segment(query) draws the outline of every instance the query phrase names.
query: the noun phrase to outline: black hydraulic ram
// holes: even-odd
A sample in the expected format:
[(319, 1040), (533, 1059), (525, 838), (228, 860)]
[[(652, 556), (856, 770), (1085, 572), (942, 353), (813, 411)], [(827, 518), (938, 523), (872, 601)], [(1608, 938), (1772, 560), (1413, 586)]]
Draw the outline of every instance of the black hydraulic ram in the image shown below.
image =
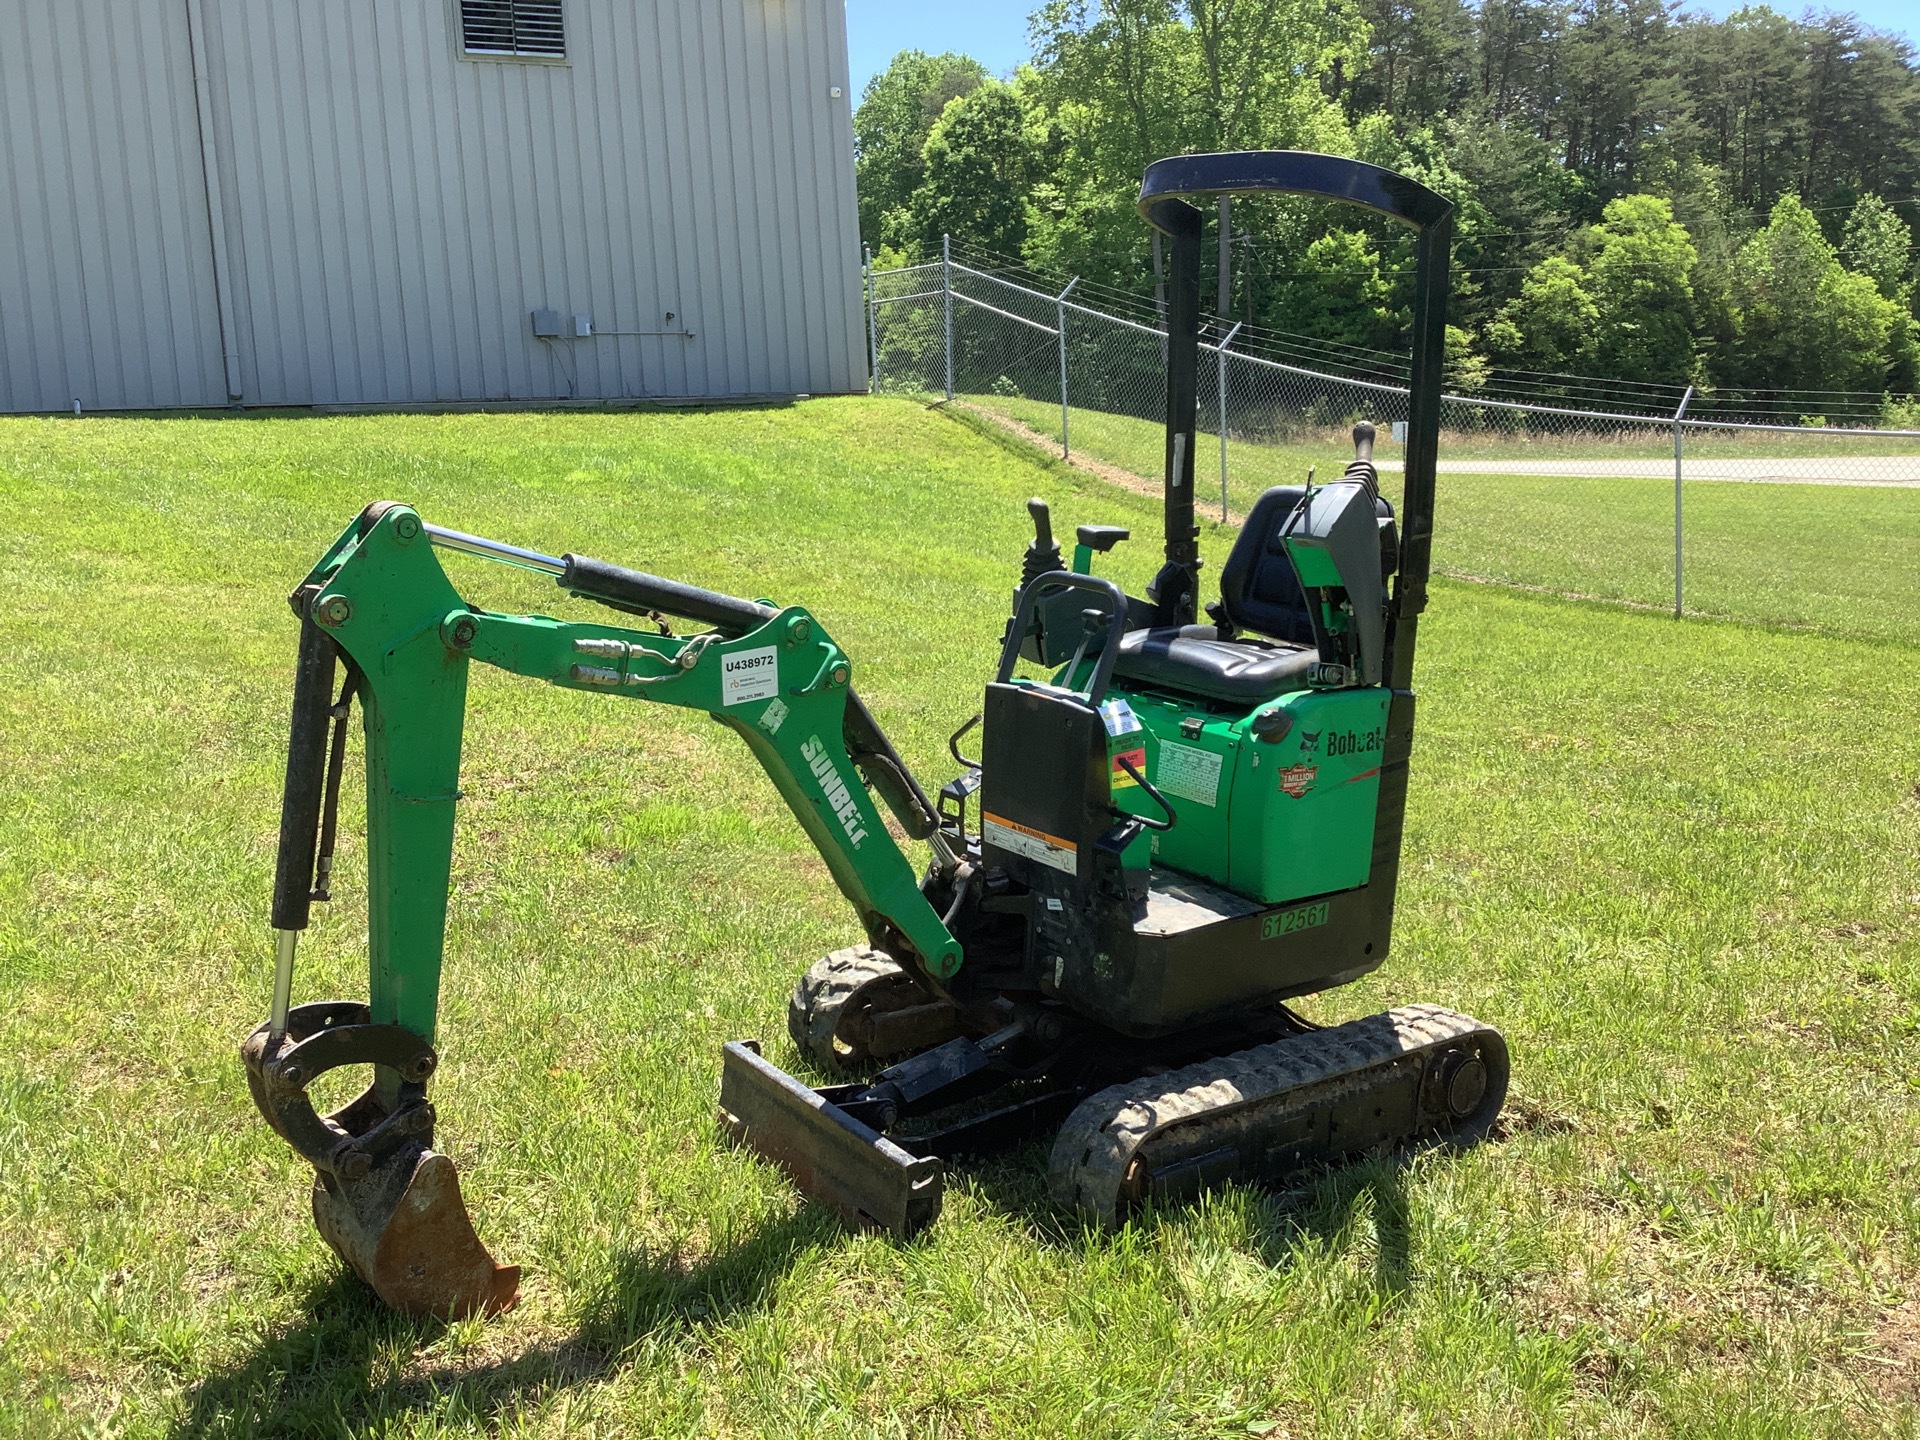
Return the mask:
[(301, 622), (271, 919), (277, 942), (276, 969), (269, 1031), (276, 1044), (286, 1029), (297, 935), (309, 925), (325, 798), (328, 791), (329, 725), (333, 703), (332, 689), (338, 655), (334, 641), (307, 615), (299, 593), (293, 601)]
[[(568, 593), (629, 614), (672, 616), (706, 625), (726, 636), (744, 635), (776, 618), (779, 608), (577, 555), (551, 556), (429, 524), (424, 528), (435, 545), (551, 574)], [(858, 694), (849, 691), (845, 714), (844, 737), (849, 753), (912, 838), (925, 840), (935, 835), (938, 823), (934, 807)]]

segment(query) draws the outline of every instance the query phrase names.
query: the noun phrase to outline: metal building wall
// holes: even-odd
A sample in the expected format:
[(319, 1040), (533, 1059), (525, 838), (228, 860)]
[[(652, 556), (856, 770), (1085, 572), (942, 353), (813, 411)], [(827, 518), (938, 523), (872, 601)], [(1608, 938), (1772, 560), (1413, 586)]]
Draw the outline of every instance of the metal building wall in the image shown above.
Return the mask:
[(226, 404), (185, 0), (160, 6), (139, 0), (0, 0), (0, 411), (64, 410), (77, 399), (89, 407), (140, 408)]
[[(458, 55), (457, 0), (196, 0), (204, 20), (213, 141), (239, 390), (246, 405), (333, 404), (826, 392), (865, 388), (865, 370), (843, 6), (836, 0), (566, 0), (567, 62), (464, 59)], [(160, 187), (200, 232), (162, 262), (112, 255), (108, 288), (90, 272), (68, 287), (90, 315), (112, 297), (99, 336), (127, 333), (129, 273), (194, 324), (193, 385), (98, 387), (87, 405), (206, 404), (224, 400), (220, 347), (186, 32), (187, 0), (79, 0), (78, 10), (142, 18), (171, 67), (144, 86), (193, 146)], [(71, 369), (71, 346), (57, 358), (37, 318), (29, 342), (11, 342), (16, 284), (0, 248), (1, 409), (61, 408), (72, 395), (40, 377)], [(100, 70), (99, 36), (62, 47), (44, 88), (64, 96)], [(14, 96), (14, 61), (0, 20), (9, 138), (45, 101)], [(61, 28), (75, 0), (25, 0), (30, 29)], [(568, 339), (536, 341), (528, 317), (536, 306), (560, 310)], [(589, 313), (598, 332), (691, 329), (695, 336), (571, 335), (573, 313)], [(66, 103), (99, 123), (101, 96)], [(83, 163), (67, 182), (77, 192), (89, 183)], [(79, 215), (76, 233), (108, 222)]]

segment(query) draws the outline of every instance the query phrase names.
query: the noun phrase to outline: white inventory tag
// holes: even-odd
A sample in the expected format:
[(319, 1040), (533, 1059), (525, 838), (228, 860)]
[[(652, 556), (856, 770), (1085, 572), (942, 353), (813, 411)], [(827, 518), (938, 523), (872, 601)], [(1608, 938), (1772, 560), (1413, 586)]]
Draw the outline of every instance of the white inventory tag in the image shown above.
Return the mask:
[(1156, 784), (1165, 793), (1212, 807), (1217, 805), (1222, 758), (1219, 754), (1200, 748), (1163, 740), (1159, 748)]
[(1106, 701), (1101, 705), (1099, 711), (1107, 734), (1110, 738), (1139, 731), (1144, 728), (1125, 698), (1115, 698)]
[(777, 697), (779, 689), (776, 647), (767, 647), (723, 655), (721, 659), (722, 705), (731, 706)]

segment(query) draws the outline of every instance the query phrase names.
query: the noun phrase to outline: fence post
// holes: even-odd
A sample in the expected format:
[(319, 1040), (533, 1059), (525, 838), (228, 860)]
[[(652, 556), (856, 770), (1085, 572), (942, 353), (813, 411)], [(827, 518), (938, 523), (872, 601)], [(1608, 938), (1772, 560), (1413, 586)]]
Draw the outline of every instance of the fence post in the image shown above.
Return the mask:
[(1220, 342), (1217, 350), (1218, 368), (1216, 416), (1218, 432), (1222, 513), (1221, 520), (1224, 525), (1228, 519), (1227, 398), (1228, 388), (1228, 348), (1244, 322), (1235, 322)]
[(950, 403), (954, 398), (954, 346), (952, 269), (950, 235), (943, 235), (943, 271), (945, 354), (945, 399)]
[(873, 269), (871, 245), (864, 247), (864, 264), (866, 287), (868, 337), (870, 350), (870, 394), (878, 394), (880, 382), (880, 365), (877, 341), (877, 300), (875, 274)]
[(1068, 369), (1068, 360), (1065, 327), (1065, 300), (1079, 282), (1077, 276), (1072, 278), (1066, 286), (1055, 299), (1057, 315), (1059, 380), (1062, 417), (1062, 433), (1063, 459), (1070, 458), (1070, 439)]
[(1672, 429), (1674, 452), (1674, 505), (1675, 526), (1674, 537), (1675, 601), (1674, 614), (1676, 619), (1681, 618), (1683, 611), (1683, 505), (1682, 494), (1683, 456), (1682, 421), (1694, 393), (1694, 387), (1689, 384), (1673, 416)]

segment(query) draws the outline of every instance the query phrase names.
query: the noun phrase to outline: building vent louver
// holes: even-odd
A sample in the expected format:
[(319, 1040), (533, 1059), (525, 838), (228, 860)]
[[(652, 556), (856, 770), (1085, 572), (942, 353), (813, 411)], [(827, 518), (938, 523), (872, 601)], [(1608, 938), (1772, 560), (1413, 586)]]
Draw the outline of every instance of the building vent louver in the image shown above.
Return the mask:
[(561, 0), (461, 0), (462, 49), (466, 54), (564, 58), (566, 52)]

